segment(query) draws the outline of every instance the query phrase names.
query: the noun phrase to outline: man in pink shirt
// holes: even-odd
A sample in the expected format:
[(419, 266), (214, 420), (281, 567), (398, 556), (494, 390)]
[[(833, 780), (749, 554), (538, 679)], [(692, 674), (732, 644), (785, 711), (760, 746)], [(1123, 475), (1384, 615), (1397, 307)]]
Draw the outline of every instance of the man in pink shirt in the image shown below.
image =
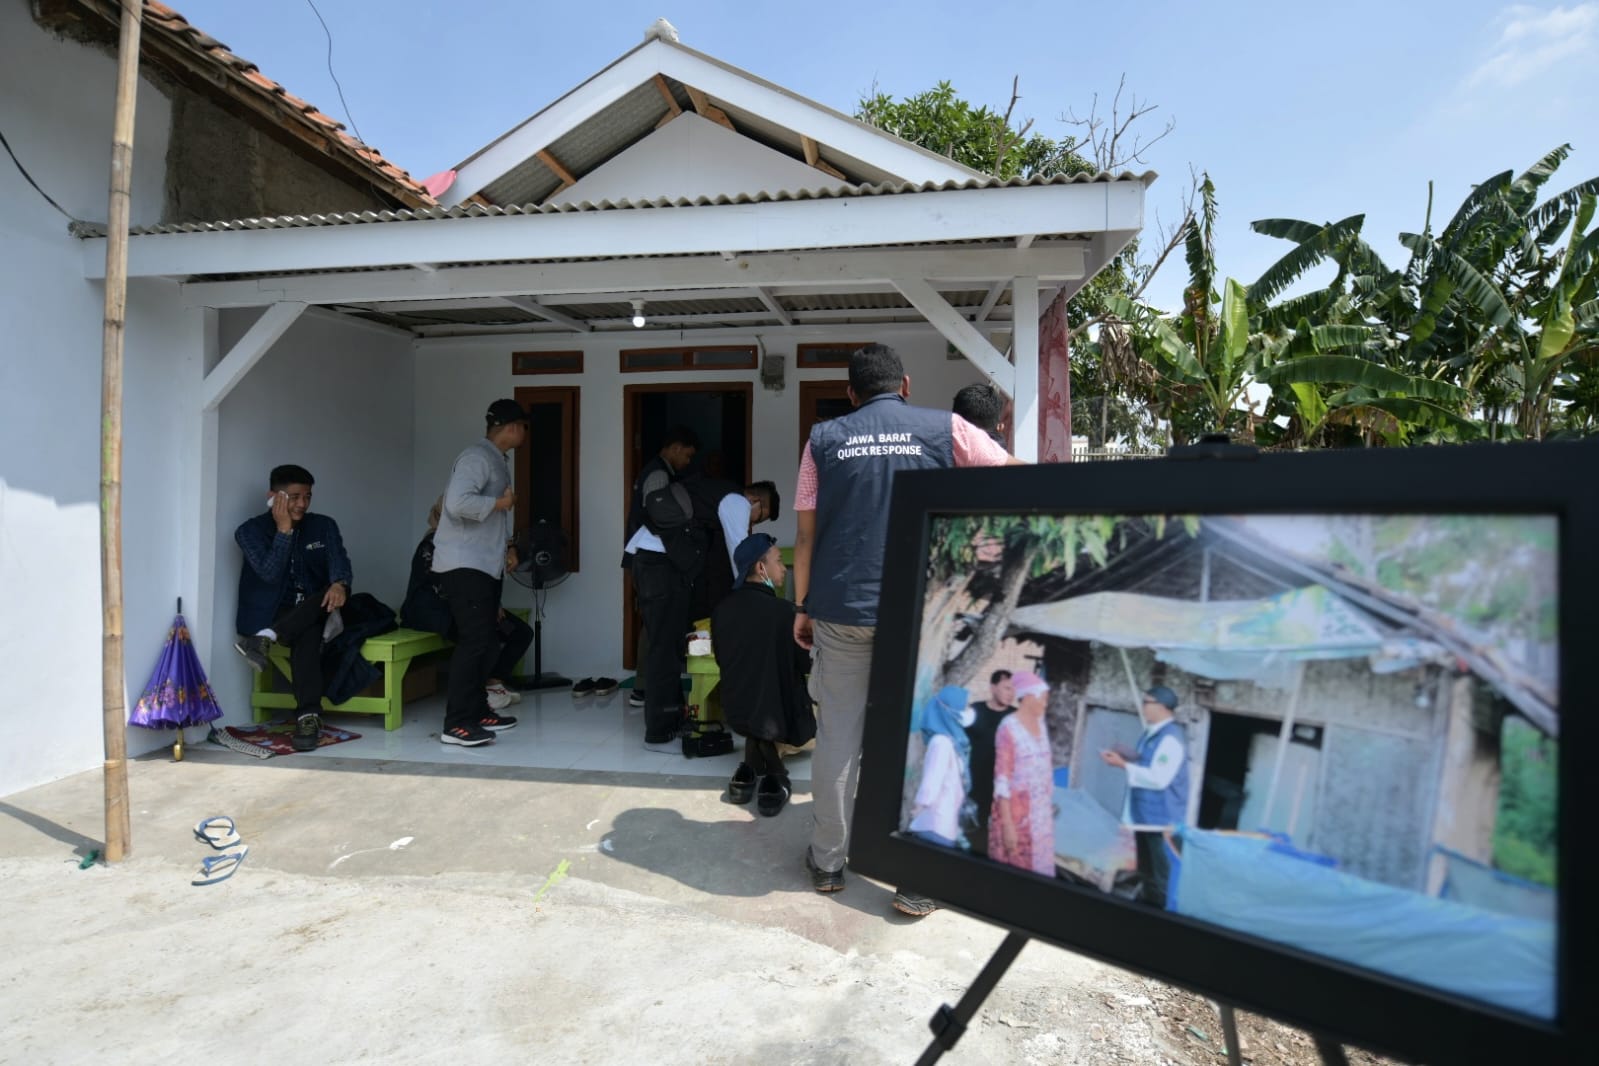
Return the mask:
[[(892, 478), (900, 470), (1020, 464), (982, 431), (953, 413), (909, 406), (910, 381), (897, 354), (883, 345), (870, 345), (851, 355), (848, 393), (856, 410), (814, 427), (802, 457), (795, 499), (797, 534), (795, 546), (796, 642), (813, 651), (812, 693), (819, 705), (816, 747), (812, 760), (814, 828), (804, 861), (817, 892), (841, 891), (864, 723), (864, 711), (877, 616)], [(903, 913), (921, 917), (937, 908), (930, 899), (900, 890), (893, 905)]]

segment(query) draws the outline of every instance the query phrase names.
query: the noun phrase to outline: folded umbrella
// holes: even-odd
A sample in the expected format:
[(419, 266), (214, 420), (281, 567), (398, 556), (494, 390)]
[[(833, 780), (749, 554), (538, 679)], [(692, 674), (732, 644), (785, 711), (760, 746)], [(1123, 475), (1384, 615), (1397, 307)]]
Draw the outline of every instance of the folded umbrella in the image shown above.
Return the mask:
[(159, 659), (143, 694), (130, 714), (129, 724), (146, 728), (181, 730), (175, 748), (176, 757), (181, 758), (183, 727), (205, 724), (221, 717), (222, 713), (192, 645), (179, 600), (178, 609)]

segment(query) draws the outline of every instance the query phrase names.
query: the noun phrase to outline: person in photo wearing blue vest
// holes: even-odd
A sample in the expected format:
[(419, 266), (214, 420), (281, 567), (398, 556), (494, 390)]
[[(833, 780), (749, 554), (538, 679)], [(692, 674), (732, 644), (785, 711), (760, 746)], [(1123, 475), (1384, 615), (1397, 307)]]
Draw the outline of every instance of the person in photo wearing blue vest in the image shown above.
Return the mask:
[[(1190, 782), (1185, 731), (1173, 718), (1179, 701), (1173, 689), (1158, 684), (1145, 692), (1140, 712), (1144, 728), (1134, 752), (1130, 755), (1114, 750), (1101, 751), (1102, 762), (1126, 771), (1128, 787), (1123, 821), (1134, 826), (1172, 826), (1186, 823)], [(1142, 878), (1141, 900), (1159, 907), (1165, 907), (1170, 864), (1161, 832), (1137, 832), (1136, 837), (1138, 869)]]
[[(804, 860), (816, 892), (830, 893), (841, 890), (864, 725), (864, 715), (885, 549), (890, 492), (897, 471), (1019, 463), (982, 431), (954, 413), (909, 406), (910, 381), (896, 352), (876, 343), (856, 351), (850, 358), (848, 394), (855, 410), (813, 427), (802, 457), (794, 503), (797, 531), (793, 560), (797, 609), (793, 638), (814, 654), (810, 691), (819, 704), (816, 747), (812, 757), (813, 833)], [(896, 910), (919, 917), (937, 909), (931, 899), (901, 891), (893, 898)]]

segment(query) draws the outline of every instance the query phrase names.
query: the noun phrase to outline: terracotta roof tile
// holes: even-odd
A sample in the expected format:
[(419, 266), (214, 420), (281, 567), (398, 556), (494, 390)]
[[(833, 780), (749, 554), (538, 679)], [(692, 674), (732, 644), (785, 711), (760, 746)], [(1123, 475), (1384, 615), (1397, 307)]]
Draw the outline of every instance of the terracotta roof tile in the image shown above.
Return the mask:
[[(144, 0), (146, 28), (165, 39), (166, 43), (202, 70), (218, 71), (240, 88), (257, 96), (267, 111), (286, 127), (302, 126), (312, 135), (329, 139), (335, 155), (345, 155), (353, 169), (364, 171), (384, 184), (390, 194), (410, 207), (434, 207), (437, 202), (420, 183), (380, 153), (344, 131), (344, 124), (317, 109), (314, 105), (287, 91), (284, 86), (259, 71), (257, 65), (234, 54), (223, 43), (188, 22), (178, 11), (156, 0)], [(88, 7), (115, 21), (116, 4), (81, 0)]]

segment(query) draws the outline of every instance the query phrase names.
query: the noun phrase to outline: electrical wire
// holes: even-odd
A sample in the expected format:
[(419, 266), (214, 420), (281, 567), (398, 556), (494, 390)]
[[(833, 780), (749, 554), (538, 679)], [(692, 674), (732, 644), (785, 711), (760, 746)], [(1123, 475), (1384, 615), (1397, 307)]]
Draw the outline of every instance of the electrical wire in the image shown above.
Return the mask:
[(4, 147), (6, 152), (24, 179), (54, 208), (70, 221), (77, 222), (81, 221), (65, 209), (38, 184), (17, 157), (2, 131), (0, 131), (0, 146)]
[(334, 84), (346, 117), (354, 134), (363, 144), (367, 143), (356, 124), (333, 66), (333, 38), (329, 27), (313, 0), (306, 1), (322, 26), (327, 40), (327, 69)]

